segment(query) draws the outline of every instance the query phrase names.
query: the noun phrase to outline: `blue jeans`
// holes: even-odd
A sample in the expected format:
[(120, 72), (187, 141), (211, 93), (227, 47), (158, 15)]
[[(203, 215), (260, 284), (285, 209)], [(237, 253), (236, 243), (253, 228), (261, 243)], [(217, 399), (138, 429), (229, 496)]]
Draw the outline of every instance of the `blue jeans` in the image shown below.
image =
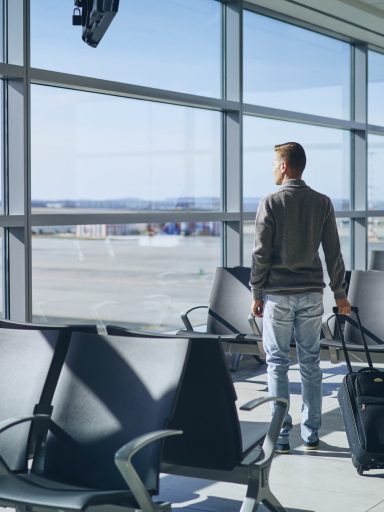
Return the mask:
[[(264, 298), (263, 331), (263, 342), (268, 368), (268, 387), (270, 396), (276, 396), (285, 397), (289, 402), (289, 388), (288, 371), (290, 363), (289, 350), (293, 333), (295, 338), (301, 377), (302, 405), (301, 437), (306, 442), (312, 442), (317, 441), (321, 424), (321, 411), (322, 391), (321, 387), (322, 375), (320, 367), (320, 340), (321, 322), (323, 311), (323, 298), (321, 293), (301, 293), (299, 294), (285, 295), (267, 294)], [(288, 443), (290, 431), (292, 427), (292, 418), (288, 412), (277, 442), (282, 443)]]

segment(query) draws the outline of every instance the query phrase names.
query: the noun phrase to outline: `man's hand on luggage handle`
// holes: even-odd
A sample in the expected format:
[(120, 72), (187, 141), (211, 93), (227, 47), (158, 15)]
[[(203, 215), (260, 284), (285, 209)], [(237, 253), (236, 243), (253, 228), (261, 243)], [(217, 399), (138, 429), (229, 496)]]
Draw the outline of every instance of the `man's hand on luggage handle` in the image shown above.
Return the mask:
[(338, 308), (338, 313), (344, 315), (349, 315), (351, 312), (351, 305), (347, 299), (348, 298), (338, 298), (340, 299), (335, 299), (336, 304)]
[(263, 317), (263, 300), (253, 300), (252, 303), (251, 307), (252, 313), (255, 317)]

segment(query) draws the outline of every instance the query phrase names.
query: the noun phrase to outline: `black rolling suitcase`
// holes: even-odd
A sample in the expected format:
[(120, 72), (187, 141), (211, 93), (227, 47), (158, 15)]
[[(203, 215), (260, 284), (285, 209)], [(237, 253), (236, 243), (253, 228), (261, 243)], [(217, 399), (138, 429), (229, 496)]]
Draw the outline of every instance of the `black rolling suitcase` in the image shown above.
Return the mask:
[[(341, 327), (340, 316), (337, 312), (337, 308), (332, 309), (336, 316), (336, 323), (342, 343), (348, 373), (344, 378), (338, 393), (338, 398), (345, 426), (348, 441), (351, 451), (353, 463), (360, 475), (365, 471), (376, 468), (384, 468), (384, 372), (374, 368), (361, 324), (357, 307), (351, 307), (355, 315), (363, 343), (369, 368), (365, 368), (353, 372)], [(345, 320), (354, 323), (350, 317), (345, 316)]]

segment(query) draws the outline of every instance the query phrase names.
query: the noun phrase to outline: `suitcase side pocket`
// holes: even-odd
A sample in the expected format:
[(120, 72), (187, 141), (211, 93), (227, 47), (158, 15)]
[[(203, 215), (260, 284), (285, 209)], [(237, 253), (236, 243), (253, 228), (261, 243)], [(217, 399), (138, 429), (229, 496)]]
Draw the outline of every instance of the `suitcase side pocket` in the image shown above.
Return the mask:
[(373, 396), (368, 396), (362, 395), (356, 398), (358, 422), (358, 428), (363, 448), (367, 451), (373, 453), (383, 453), (384, 441), (384, 398)]

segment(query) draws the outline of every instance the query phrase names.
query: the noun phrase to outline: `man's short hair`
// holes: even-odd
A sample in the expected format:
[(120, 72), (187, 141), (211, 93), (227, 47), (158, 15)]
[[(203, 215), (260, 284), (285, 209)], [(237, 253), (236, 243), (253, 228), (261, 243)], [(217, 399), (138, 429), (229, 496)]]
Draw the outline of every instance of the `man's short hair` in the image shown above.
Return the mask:
[(288, 143), (278, 144), (273, 147), (280, 157), (288, 162), (289, 167), (299, 176), (303, 173), (306, 163), (306, 156), (305, 152), (303, 148), (299, 143), (295, 142), (286, 142)]

